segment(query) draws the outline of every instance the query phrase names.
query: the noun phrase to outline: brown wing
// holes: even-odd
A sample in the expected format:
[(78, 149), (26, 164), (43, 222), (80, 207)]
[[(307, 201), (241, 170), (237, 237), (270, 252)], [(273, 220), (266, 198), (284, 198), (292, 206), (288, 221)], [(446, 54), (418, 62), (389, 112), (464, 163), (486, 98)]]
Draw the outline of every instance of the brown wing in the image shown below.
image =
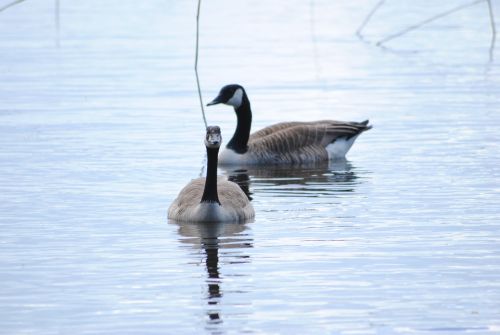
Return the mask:
[(324, 120), (312, 122), (290, 122), (280, 123), (263, 129), (253, 134), (249, 140), (249, 152), (260, 160), (264, 160), (270, 162), (281, 162), (285, 161), (293, 163), (311, 162), (324, 160), (328, 158), (328, 154), (326, 150), (326, 146), (334, 141), (338, 138), (344, 137), (349, 138), (357, 135), (363, 131), (372, 128), (367, 125), (367, 121), (359, 123), (355, 122), (343, 122), (337, 121)]
[(333, 131), (348, 132), (342, 136), (352, 136), (372, 128), (368, 124), (368, 120), (361, 122), (348, 122), (329, 120), (318, 120), (320, 121), (306, 122), (284, 122), (275, 124), (264, 128), (251, 134), (249, 140), (250, 141), (256, 140), (290, 128), (293, 128), (301, 126), (315, 126), (319, 127), (328, 126)]
[[(226, 211), (231, 212), (234, 217), (238, 220), (243, 220), (251, 218), (254, 216), (254, 211), (253, 207), (245, 194), (236, 183), (228, 181), (223, 176), (218, 176), (217, 184), (219, 200)], [(180, 192), (178, 196), (171, 205), (168, 212), (170, 218), (175, 218), (182, 217), (185, 213), (193, 210), (200, 203), (205, 184), (205, 178), (201, 177), (193, 180), (184, 187)]]
[(218, 189), (219, 200), (220, 200), (222, 205), (231, 208), (244, 208), (250, 205), (250, 201), (246, 195), (237, 184), (231, 181), (225, 180), (224, 177), (219, 177), (217, 185)]
[(281, 122), (283, 123), (278, 123), (264, 128), (251, 134), (249, 140), (250, 141), (258, 139), (285, 129), (288, 128), (300, 125), (308, 124), (305, 122)]

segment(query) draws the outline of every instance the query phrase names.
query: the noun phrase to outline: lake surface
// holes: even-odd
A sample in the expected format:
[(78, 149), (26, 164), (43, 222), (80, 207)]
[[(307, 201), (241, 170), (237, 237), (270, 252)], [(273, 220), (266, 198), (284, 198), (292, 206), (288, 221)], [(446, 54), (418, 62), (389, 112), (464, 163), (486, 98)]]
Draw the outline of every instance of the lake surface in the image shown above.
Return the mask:
[[(363, 28), (361, 40), (355, 33), (377, 1), (279, 1), (269, 2), (214, 0), (202, 2), (199, 69), (205, 104), (227, 83), (240, 83), (246, 87), (254, 112), (253, 130), (284, 120), (333, 119), (359, 121), (369, 118), (374, 128), (360, 136), (344, 162), (304, 168), (219, 169), (248, 189), (257, 214), (254, 221), (246, 224), (178, 224), (167, 221), (167, 208), (184, 185), (202, 173), (204, 161), (204, 130), (193, 71), (196, 1), (55, 1), (36, 0), (22, 2), (0, 13), (0, 308), (0, 334), (409, 334), (500, 333), (500, 41), (490, 57), (491, 29), (486, 1), (459, 11), (377, 47), (376, 42), (407, 27), (465, 3), (458, 1), (387, 1)], [(220, 124), (226, 144), (235, 128), (235, 115), (229, 106), (216, 106), (205, 109), (209, 124)], [(500, 22), (500, 5), (493, 1), (496, 18)]]

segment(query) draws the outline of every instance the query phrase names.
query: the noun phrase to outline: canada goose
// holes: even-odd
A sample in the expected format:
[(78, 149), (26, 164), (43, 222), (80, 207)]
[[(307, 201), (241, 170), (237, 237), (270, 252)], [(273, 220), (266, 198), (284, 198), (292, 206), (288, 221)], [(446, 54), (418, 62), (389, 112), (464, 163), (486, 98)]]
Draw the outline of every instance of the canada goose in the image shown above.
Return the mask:
[(254, 217), (254, 210), (246, 195), (237, 184), (229, 181), (217, 176), (217, 168), (218, 154), (222, 139), (219, 126), (208, 126), (206, 132), (205, 144), (207, 153), (207, 171), (206, 178), (198, 178), (193, 180), (183, 188), (168, 210), (168, 218), (179, 221), (202, 222), (212, 222), (243, 221)]
[(232, 84), (223, 87), (216, 98), (206, 105), (209, 106), (221, 103), (233, 106), (237, 117), (237, 125), (234, 135), (220, 155), (219, 159), (220, 165), (247, 164), (293, 164), (310, 163), (345, 158), (346, 154), (360, 133), (371, 128), (368, 120), (361, 122), (346, 122), (327, 120), (308, 122), (283, 122), (262, 129), (250, 135), (252, 116), (249, 99), (243, 87), (236, 84)]

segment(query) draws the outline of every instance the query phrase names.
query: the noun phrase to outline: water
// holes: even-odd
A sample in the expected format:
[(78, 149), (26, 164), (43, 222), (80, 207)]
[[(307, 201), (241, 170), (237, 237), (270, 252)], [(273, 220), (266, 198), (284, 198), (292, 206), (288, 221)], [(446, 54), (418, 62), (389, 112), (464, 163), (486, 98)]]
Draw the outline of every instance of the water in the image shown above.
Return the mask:
[[(201, 173), (203, 158), (203, 125), (198, 103), (193, 68), (196, 1), (116, 1), (54, 2), (25, 1), (0, 14), (0, 334), (257, 334), (294, 333), (298, 334), (403, 333), (442, 334), (500, 332), (500, 240), (499, 236), (500, 166), (498, 125), (500, 121), (500, 53), (496, 47), (491, 62), (489, 54), (491, 36), (486, 3), (470, 7), (378, 47), (375, 42), (412, 24), (461, 4), (455, 0), (386, 2), (363, 30), (364, 41), (354, 34), (376, 1), (338, 2), (329, 1), (231, 2), (225, 0), (202, 2), (200, 76), (206, 102), (225, 84), (236, 82), (246, 86), (254, 111), (254, 130), (282, 120), (338, 119), (359, 121), (369, 118), (375, 127), (358, 138), (346, 162), (300, 169), (253, 169), (243, 171), (219, 170), (249, 189), (256, 212), (255, 221), (242, 225), (201, 225), (168, 223), (166, 209), (183, 186)], [(229, 107), (217, 106), (206, 109), (208, 123), (220, 125), (226, 142), (233, 133), (235, 118)], [(493, 2), (497, 19), (500, 7)]]

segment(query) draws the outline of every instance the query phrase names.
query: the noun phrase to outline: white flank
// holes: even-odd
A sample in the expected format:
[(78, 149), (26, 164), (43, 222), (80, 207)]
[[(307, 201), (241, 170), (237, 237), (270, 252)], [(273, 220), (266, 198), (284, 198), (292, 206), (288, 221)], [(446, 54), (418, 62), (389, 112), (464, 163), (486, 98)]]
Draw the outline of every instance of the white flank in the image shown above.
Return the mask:
[(358, 135), (356, 135), (347, 140), (345, 138), (341, 138), (337, 139), (332, 143), (328, 145), (327, 145), (326, 149), (330, 160), (341, 159), (345, 158), (346, 155), (349, 150), (352, 146)]
[(244, 164), (247, 162), (248, 158), (248, 154), (239, 154), (234, 151), (231, 149), (225, 149), (219, 154), (218, 162), (222, 165), (229, 165)]
[(216, 203), (200, 203), (193, 212), (191, 217), (188, 219), (191, 221), (206, 221), (217, 222), (234, 221), (239, 219), (230, 209), (229, 211), (220, 205)]

